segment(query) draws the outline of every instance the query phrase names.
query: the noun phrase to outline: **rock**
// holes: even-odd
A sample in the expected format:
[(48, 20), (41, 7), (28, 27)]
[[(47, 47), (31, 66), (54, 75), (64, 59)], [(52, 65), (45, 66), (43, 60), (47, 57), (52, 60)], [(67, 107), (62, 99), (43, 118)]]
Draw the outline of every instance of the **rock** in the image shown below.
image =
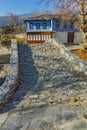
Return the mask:
[(44, 94), (40, 94), (39, 97), (41, 100), (46, 98), (46, 97)]
[(87, 114), (86, 114), (82, 116), (85, 117), (83, 118), (87, 119)]
[(8, 117), (8, 113), (3, 113), (5, 114), (0, 114), (0, 128), (2, 126), (7, 119)]
[(30, 94), (29, 99), (38, 99), (40, 97), (37, 95), (31, 95)]
[(75, 102), (80, 101), (80, 97), (78, 96), (74, 97), (71, 97), (70, 100), (71, 103)]

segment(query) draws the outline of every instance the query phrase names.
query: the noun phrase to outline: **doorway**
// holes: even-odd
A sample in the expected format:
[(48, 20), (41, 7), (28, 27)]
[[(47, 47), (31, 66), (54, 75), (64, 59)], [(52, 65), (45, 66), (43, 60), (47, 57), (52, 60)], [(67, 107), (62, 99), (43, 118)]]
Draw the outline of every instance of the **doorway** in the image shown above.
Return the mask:
[(68, 35), (68, 43), (74, 43), (74, 33), (69, 32)]

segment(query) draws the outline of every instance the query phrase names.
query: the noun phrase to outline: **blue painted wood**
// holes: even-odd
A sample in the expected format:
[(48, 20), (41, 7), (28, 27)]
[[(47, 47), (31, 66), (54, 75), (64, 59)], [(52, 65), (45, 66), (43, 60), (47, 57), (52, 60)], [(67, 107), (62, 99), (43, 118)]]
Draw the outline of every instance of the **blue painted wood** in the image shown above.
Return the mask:
[[(59, 21), (60, 25), (59, 28), (56, 28), (56, 24), (57, 20), (55, 19), (52, 20), (53, 26), (52, 27), (52, 31), (65, 32), (76, 32), (80, 30), (73, 27), (72, 29), (70, 26), (71, 23), (69, 21), (65, 22), (66, 24), (66, 28), (63, 27), (64, 22), (63, 21)], [(72, 21), (73, 23), (74, 25), (74, 21)]]
[[(42, 21), (34, 21), (36, 20), (32, 21), (27, 20), (26, 23), (26, 31), (29, 32), (42, 31), (50, 31), (51, 29), (51, 20), (46, 21), (40, 20)], [(40, 25), (40, 29), (36, 29), (36, 26), (38, 22)], [(30, 23), (34, 24), (33, 25), (33, 29), (30, 29)], [(46, 29), (43, 29), (43, 24), (46, 23)]]
[[(77, 32), (80, 30), (78, 29), (73, 27), (73, 28), (70, 27), (70, 23), (68, 20), (66, 23), (66, 28), (63, 27), (63, 23), (64, 25), (63, 21), (59, 21), (60, 23), (59, 29), (58, 27), (57, 29), (56, 25), (57, 20), (56, 19), (53, 19), (49, 20), (45, 20), (47, 21), (43, 20), (34, 21), (36, 20), (34, 20), (30, 21), (32, 20), (27, 20), (26, 23), (26, 32), (43, 32), (50, 31), (54, 31), (58, 32), (56, 31), (61, 32)], [(40, 25), (40, 29), (37, 29), (36, 26), (38, 22)], [(43, 29), (43, 23), (46, 23), (46, 29)], [(34, 24), (33, 25), (33, 29), (30, 29), (30, 23)], [(72, 21), (73, 23), (74, 25), (74, 21)]]

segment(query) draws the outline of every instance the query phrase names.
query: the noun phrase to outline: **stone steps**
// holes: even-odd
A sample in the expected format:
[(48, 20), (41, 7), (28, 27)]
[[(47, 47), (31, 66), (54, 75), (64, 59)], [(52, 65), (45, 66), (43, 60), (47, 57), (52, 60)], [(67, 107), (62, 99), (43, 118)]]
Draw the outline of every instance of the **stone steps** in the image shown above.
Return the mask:
[[(76, 77), (77, 73), (71, 70), (72, 65), (67, 61), (65, 59), (61, 54), (57, 47), (54, 46), (49, 44), (42, 44), (36, 45), (38, 44), (28, 45), (26, 44), (22, 45), (23, 44), (19, 45), (19, 73), (18, 88), (14, 95), (12, 100), (8, 103), (5, 106), (2, 111), (3, 112), (9, 111), (8, 112), (8, 114), (2, 115), (2, 117), (6, 115), (6, 119), (3, 124), (2, 121), (1, 122), (3, 125), (0, 129), (5, 129), (5, 128), (9, 130), (11, 129), (26, 130), (52, 130), (66, 128), (65, 130), (68, 130), (66, 125), (70, 122), (70, 124), (73, 120), (77, 120), (74, 122), (78, 122), (78, 119), (83, 119), (81, 120), (85, 125), (87, 121), (84, 121), (83, 116), (87, 109), (87, 105), (86, 104), (87, 98), (86, 93), (87, 95), (86, 86), (86, 78)], [(83, 93), (83, 89), (84, 87), (84, 91)], [(14, 124), (13, 122), (14, 119)]]
[[(70, 99), (70, 97), (74, 97), (78, 95), (79, 92), (80, 94), (81, 84), (81, 80), (83, 83), (83, 79), (78, 78), (80, 77), (75, 77), (75, 72), (74, 72), (70, 70), (72, 66), (71, 65), (68, 61), (66, 61), (64, 57), (61, 54), (57, 47), (49, 44), (41, 44), (37, 45), (32, 44), (34, 45), (20, 45), (19, 48), (19, 85), (18, 83), (19, 88), (15, 95), (14, 96), (13, 101), (15, 101), (15, 96), (19, 95), (20, 92), (21, 97), (25, 96), (25, 91), (23, 95), (21, 95), (20, 88), (27, 90), (30, 93), (26, 93), (26, 97), (23, 102), (26, 102), (26, 100), (30, 100), (29, 101), (28, 105), (31, 107), (36, 106), (38, 106), (38, 102), (42, 103), (43, 105), (43, 100), (41, 100), (40, 95), (41, 94), (45, 95), (44, 96), (44, 100), (45, 104), (56, 103), (60, 102), (60, 98), (62, 103), (68, 103)], [(38, 101), (35, 99), (33, 99), (34, 94), (38, 96)], [(23, 104), (22, 102), (22, 108), (25, 103)], [(29, 98), (29, 96), (32, 96), (32, 98)], [(86, 80), (87, 79), (84, 79), (84, 83)], [(19, 105), (18, 103), (17, 107)], [(86, 84), (85, 85), (86, 87)], [(21, 102), (20, 103), (21, 105)]]

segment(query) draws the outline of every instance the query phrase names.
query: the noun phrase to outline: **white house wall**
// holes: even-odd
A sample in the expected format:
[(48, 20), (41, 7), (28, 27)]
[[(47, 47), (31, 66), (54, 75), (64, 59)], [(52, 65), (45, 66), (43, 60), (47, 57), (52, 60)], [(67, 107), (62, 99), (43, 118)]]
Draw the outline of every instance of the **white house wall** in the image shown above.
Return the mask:
[[(53, 33), (52, 37), (57, 39), (63, 43), (68, 43), (68, 32), (55, 32), (55, 34)], [(82, 36), (80, 32), (75, 32), (74, 35), (74, 43), (82, 43), (83, 39), (82, 41)]]
[(80, 32), (76, 32), (75, 34), (74, 32), (74, 43), (82, 43), (83, 39), (82, 41), (82, 36)]
[(64, 43), (67, 43), (67, 32), (56, 32), (55, 37), (60, 41)]

